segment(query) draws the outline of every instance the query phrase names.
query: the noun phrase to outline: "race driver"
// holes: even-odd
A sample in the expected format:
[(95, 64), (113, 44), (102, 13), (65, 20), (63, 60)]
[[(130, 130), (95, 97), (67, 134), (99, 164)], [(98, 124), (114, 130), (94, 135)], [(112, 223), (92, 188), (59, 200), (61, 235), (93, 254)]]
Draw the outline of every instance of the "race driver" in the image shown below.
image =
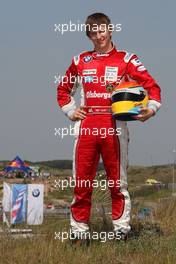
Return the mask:
[[(112, 25), (110, 19), (105, 14), (99, 13), (95, 13), (87, 17), (86, 24), (86, 34), (93, 44), (93, 50), (84, 52), (74, 57), (62, 81), (58, 86), (57, 91), (57, 100), (59, 105), (70, 120), (76, 121), (75, 128), (75, 137), (76, 137), (73, 155), (73, 176), (77, 183), (74, 189), (74, 197), (71, 206), (71, 232), (75, 235), (89, 231), (89, 221), (91, 206), (91, 197), (93, 189), (92, 184), (81, 186), (78, 182), (88, 180), (91, 184), (95, 177), (98, 163), (101, 155), (106, 172), (107, 180), (114, 183), (109, 188), (111, 193), (112, 203), (112, 220), (114, 228), (114, 232), (120, 234), (123, 239), (130, 230), (130, 214), (131, 206), (129, 194), (127, 188), (127, 175), (126, 171), (127, 165), (128, 143), (129, 140), (127, 126), (125, 121), (115, 121), (112, 116), (111, 111), (111, 92), (109, 84), (117, 84), (122, 81), (131, 80), (137, 81), (142, 87), (148, 91), (149, 98), (149, 102), (147, 107), (141, 109), (140, 114), (135, 118), (141, 121), (145, 121), (154, 116), (160, 107), (160, 88), (154, 79), (150, 75), (136, 55), (123, 51), (117, 49), (111, 40), (112, 34), (109, 25)], [(78, 82), (81, 87), (81, 104), (77, 108), (73, 98)], [(95, 127), (97, 132), (104, 128), (107, 132), (105, 137), (100, 134), (100, 132), (95, 133)], [(117, 129), (121, 133), (116, 133)]]

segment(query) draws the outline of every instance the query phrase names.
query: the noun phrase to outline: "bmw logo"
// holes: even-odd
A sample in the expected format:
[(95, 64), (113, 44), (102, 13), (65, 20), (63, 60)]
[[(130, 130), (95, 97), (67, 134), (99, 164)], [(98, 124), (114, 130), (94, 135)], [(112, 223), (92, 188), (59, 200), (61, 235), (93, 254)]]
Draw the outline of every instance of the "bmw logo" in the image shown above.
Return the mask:
[(40, 193), (39, 189), (35, 189), (32, 191), (32, 195), (35, 197), (37, 197), (41, 194)]
[(92, 60), (92, 56), (85, 56), (83, 59), (84, 62), (87, 63), (91, 61)]

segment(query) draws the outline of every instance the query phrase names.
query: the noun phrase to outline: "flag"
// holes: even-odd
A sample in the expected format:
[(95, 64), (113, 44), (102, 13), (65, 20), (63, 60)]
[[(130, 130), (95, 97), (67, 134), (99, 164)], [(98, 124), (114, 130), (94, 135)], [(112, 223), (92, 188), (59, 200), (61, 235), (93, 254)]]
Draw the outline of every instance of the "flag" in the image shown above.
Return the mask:
[(11, 215), (11, 223), (13, 224), (25, 222), (26, 216), (26, 208), (27, 190), (27, 185), (23, 184), (13, 184), (12, 187), (12, 198)]
[[(25, 222), (27, 218), (27, 223), (31, 225), (37, 225), (42, 224), (43, 220), (43, 199), (44, 185), (42, 184), (8, 184), (4, 182), (3, 185), (3, 222), (14, 224)], [(8, 221), (7, 216), (9, 217), (10, 215), (10, 221)], [(9, 214), (5, 214), (9, 212)]]
[(7, 182), (3, 182), (3, 201), (2, 199), (3, 211), (6, 212), (10, 212), (11, 208), (11, 185), (6, 183)]
[(28, 184), (28, 194), (27, 213), (27, 223), (30, 225), (37, 225), (42, 224), (43, 220), (43, 194), (44, 188), (43, 184)]
[(3, 223), (6, 223), (8, 227), (9, 225), (10, 227), (10, 219), (8, 219), (9, 214), (10, 216), (11, 206), (11, 200), (12, 194), (11, 189), (11, 185), (6, 183), (7, 182), (3, 182), (3, 198), (2, 202), (3, 210)]

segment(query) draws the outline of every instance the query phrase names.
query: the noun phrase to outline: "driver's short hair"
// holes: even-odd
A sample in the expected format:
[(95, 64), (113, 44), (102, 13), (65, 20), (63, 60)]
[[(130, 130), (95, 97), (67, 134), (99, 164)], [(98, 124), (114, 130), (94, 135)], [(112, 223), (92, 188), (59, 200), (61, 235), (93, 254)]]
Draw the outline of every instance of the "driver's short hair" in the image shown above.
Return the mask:
[(91, 29), (92, 28), (96, 25), (101, 26), (99, 25), (104, 24), (108, 27), (109, 24), (111, 24), (111, 21), (109, 17), (103, 13), (96, 13), (89, 15), (87, 18), (85, 23), (86, 27), (86, 34), (89, 38), (89, 36)]

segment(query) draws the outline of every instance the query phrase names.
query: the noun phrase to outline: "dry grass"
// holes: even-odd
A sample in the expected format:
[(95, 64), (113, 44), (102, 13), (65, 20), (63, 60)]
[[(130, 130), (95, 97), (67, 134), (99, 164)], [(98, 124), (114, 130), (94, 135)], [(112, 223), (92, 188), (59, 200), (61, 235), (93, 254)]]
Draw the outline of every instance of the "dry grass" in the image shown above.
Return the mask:
[[(51, 218), (45, 219), (44, 224), (39, 227), (33, 227), (33, 232), (35, 235), (31, 238), (15, 238), (7, 233), (0, 237), (0, 264), (90, 264), (144, 264), (176, 264), (176, 200), (168, 190), (160, 190), (149, 193), (147, 189), (146, 195), (143, 191), (143, 196), (138, 194), (133, 201), (133, 203), (138, 203), (138, 207), (133, 207), (132, 215), (136, 215), (138, 209), (150, 202), (153, 212), (152, 216), (142, 221), (135, 218), (132, 219), (132, 232), (127, 242), (109, 241), (103, 243), (100, 241), (92, 241), (90, 247), (73, 247), (68, 240), (63, 242), (55, 238), (55, 232), (64, 231), (68, 230), (69, 226), (69, 221), (55, 218)], [(144, 168), (136, 167), (129, 170), (130, 184), (135, 186), (143, 184), (145, 180), (153, 175), (157, 180), (170, 181), (171, 174), (168, 179), (169, 168), (165, 167), (161, 167)], [(112, 230), (112, 224), (109, 217), (105, 216), (103, 209), (100, 214), (92, 215), (91, 230), (96, 232)], [(110, 200), (106, 192), (100, 192), (97, 190), (94, 194), (93, 198), (94, 202), (94, 206), (93, 211), (102, 201), (105, 207), (110, 205)], [(54, 191), (44, 199), (50, 200), (65, 196), (66, 197), (71, 194), (68, 190), (63, 193)]]
[(62, 242), (58, 240), (54, 240), (54, 236), (47, 235), (46, 237), (41, 237), (29, 239), (14, 239), (7, 237), (4, 238), (1, 244), (1, 256), (0, 263), (5, 264), (33, 264), (37, 263), (48, 264), (53, 264), (58, 263), (62, 264), (67, 263), (79, 264), (102, 263), (102, 264), (109, 263), (117, 263), (144, 264), (157, 263), (159, 264), (176, 263), (176, 252), (175, 254), (176, 240), (174, 234), (168, 237), (150, 236), (144, 235), (137, 239), (130, 239), (127, 243), (123, 242), (119, 243), (110, 241), (105, 243), (97, 242), (92, 243), (89, 247), (83, 248), (74, 248), (67, 242)]
[[(105, 243), (98, 241), (92, 241), (90, 247), (73, 247), (67, 239), (62, 243), (60, 239), (55, 239), (55, 232), (68, 230), (68, 220), (51, 219), (45, 220), (45, 223), (39, 229), (35, 228), (34, 232), (39, 234), (31, 238), (14, 238), (7, 234), (1, 237), (0, 250), (1, 253), (0, 264), (54, 264), (97, 264), (101, 263), (122, 264), (168, 264), (176, 264), (176, 224), (174, 220), (176, 217), (176, 208), (175, 200), (164, 201), (156, 208), (154, 215), (154, 220), (140, 221), (132, 220), (132, 232), (127, 242), (109, 241)], [(111, 226), (109, 218), (99, 218), (91, 224), (91, 230), (96, 231), (111, 229)]]

